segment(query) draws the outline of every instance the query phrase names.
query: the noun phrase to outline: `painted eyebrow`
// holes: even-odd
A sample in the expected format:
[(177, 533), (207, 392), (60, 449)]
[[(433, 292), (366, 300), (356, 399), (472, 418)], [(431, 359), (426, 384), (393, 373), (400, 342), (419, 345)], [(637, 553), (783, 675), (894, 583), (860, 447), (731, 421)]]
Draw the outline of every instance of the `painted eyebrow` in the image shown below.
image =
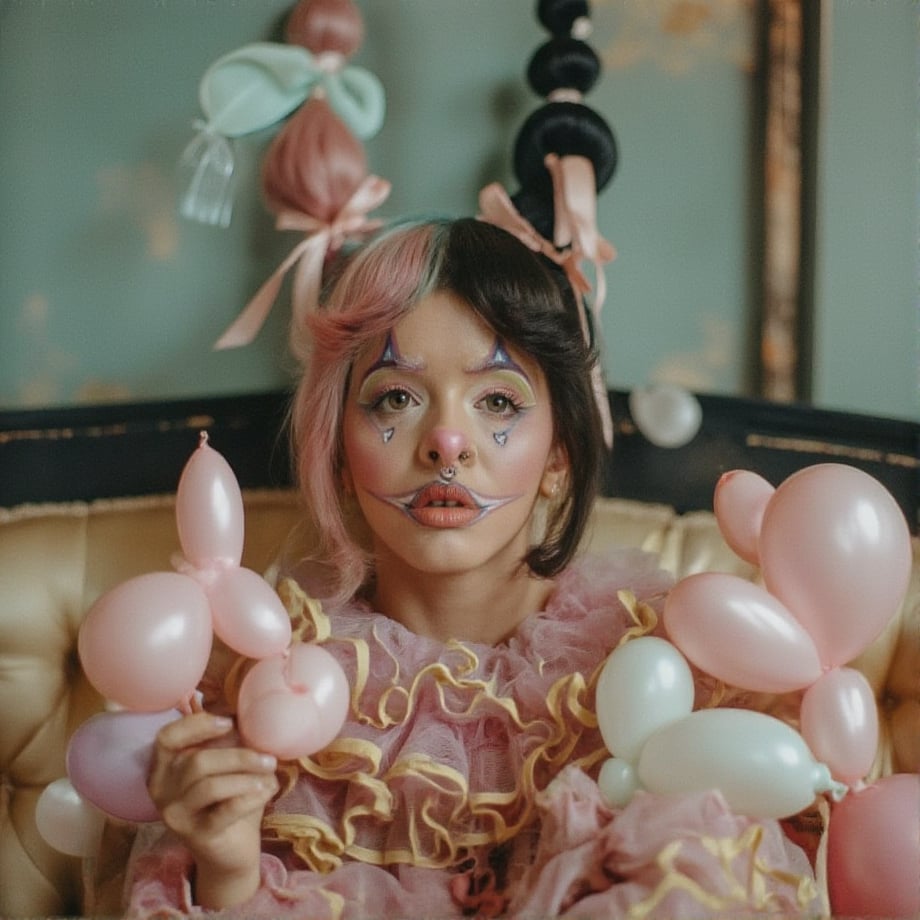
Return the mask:
[(512, 359), (501, 339), (496, 338), (491, 354), (480, 364), (470, 368), (470, 372), (477, 373), (499, 370), (509, 370), (519, 374), (530, 384), (530, 379), (525, 370)]
[(388, 333), (382, 352), (375, 362), (365, 371), (362, 380), (366, 380), (373, 373), (384, 368), (395, 368), (407, 370), (421, 370), (425, 366), (419, 362), (412, 362), (401, 355), (393, 337), (392, 333)]
[[(424, 361), (412, 361), (402, 356), (394, 339), (392, 333), (388, 333), (384, 346), (379, 357), (365, 372), (362, 377), (362, 383), (375, 372), (382, 369), (395, 368), (410, 371), (418, 371), (426, 369)], [(530, 377), (522, 367), (512, 359), (501, 339), (496, 337), (491, 353), (480, 363), (467, 368), (467, 373), (478, 374), (499, 370), (504, 370), (517, 373), (531, 386)]]

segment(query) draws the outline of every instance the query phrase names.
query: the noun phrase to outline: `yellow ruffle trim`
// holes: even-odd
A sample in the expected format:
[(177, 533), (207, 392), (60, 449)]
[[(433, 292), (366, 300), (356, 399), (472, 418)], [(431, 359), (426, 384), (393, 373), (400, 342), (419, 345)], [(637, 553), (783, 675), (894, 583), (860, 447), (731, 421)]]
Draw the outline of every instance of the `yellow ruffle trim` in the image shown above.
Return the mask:
[[(370, 674), (371, 645), (363, 639), (333, 637), (352, 647), (356, 665), (351, 692), (351, 712), (356, 721), (382, 730), (409, 721), (417, 707), (421, 685), (434, 683), (444, 710), (448, 711), (447, 690), (463, 692), (464, 708), (455, 714), (469, 717), (485, 706), (502, 708), (514, 728), (530, 734), (536, 743), (526, 754), (512, 790), (471, 792), (465, 775), (422, 754), (404, 753), (387, 769), (382, 769), (383, 751), (367, 739), (340, 737), (321, 753), (285, 766), (289, 789), (301, 774), (350, 784), (360, 803), (346, 808), (333, 825), (314, 816), (276, 813), (266, 816), (263, 827), (268, 837), (288, 842), (307, 867), (319, 872), (330, 872), (348, 858), (379, 866), (401, 864), (437, 868), (457, 866), (477, 847), (498, 845), (511, 839), (535, 820), (538, 775), (548, 781), (570, 762), (587, 770), (609, 756), (600, 742), (588, 751), (575, 754), (584, 733), (597, 727), (596, 715), (590, 705), (602, 661), (590, 676), (575, 672), (562, 676), (549, 687), (545, 718), (528, 722), (522, 716), (514, 699), (499, 693), (494, 681), (474, 677), (480, 662), (475, 650), (461, 641), (447, 643), (445, 660), (430, 663), (403, 686), (399, 661), (390, 656), (392, 670), (388, 686), (373, 699), (363, 699)], [(308, 597), (296, 583), (288, 579), (279, 585), (279, 595), (290, 613), (296, 640), (321, 643), (333, 640), (329, 618), (316, 600)], [(409, 778), (422, 790), (413, 803), (400, 802), (400, 821), (407, 823), (406, 846), (382, 850), (365, 847), (359, 841), (358, 824), (371, 818), (385, 826), (394, 820), (396, 804), (390, 785)], [(619, 596), (636, 623), (621, 639), (650, 632), (658, 622), (654, 609), (625, 591)]]
[(739, 837), (703, 837), (696, 841), (719, 861), (726, 889), (723, 893), (713, 893), (680, 870), (681, 852), (688, 841), (677, 840), (663, 848), (655, 859), (664, 877), (643, 900), (630, 906), (627, 916), (631, 920), (640, 920), (659, 915), (662, 902), (675, 891), (690, 897), (704, 908), (707, 914), (725, 914), (733, 911), (776, 913), (780, 896), (768, 886), (770, 880), (781, 883), (784, 889), (795, 888), (797, 904), (804, 910), (815, 905), (815, 898), (821, 898), (820, 887), (813, 878), (769, 867), (759, 855), (764, 833), (762, 825), (753, 824)]

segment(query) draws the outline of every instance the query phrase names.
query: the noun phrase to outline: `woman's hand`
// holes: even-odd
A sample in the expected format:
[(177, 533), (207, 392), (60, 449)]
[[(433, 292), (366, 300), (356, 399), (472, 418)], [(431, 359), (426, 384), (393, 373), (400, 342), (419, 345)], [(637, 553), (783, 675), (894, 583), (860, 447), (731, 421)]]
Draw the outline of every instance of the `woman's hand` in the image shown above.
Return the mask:
[(266, 805), (279, 788), (275, 775), (276, 761), (274, 757), (231, 744), (235, 739), (232, 720), (198, 712), (168, 724), (157, 735), (148, 787), (151, 796), (167, 826), (181, 838), (193, 854), (196, 864), (195, 893), (198, 905), (210, 908), (226, 907), (246, 901), (258, 889), (260, 876), (261, 821)]

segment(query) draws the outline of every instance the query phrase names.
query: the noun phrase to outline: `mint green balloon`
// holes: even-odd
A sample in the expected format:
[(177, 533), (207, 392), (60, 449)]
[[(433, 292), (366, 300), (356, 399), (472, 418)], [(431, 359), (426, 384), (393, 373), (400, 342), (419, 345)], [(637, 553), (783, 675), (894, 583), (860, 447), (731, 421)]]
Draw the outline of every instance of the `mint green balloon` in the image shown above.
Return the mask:
[(796, 814), (811, 805), (817, 796), (826, 792), (838, 797), (844, 793), (845, 787), (833, 781), (826, 765), (817, 762), (799, 733), (779, 719), (754, 711), (727, 708), (699, 710), (658, 730), (646, 740), (638, 762), (637, 773), (643, 788), (658, 794), (676, 794), (717, 789), (735, 813), (758, 818), (782, 818)]

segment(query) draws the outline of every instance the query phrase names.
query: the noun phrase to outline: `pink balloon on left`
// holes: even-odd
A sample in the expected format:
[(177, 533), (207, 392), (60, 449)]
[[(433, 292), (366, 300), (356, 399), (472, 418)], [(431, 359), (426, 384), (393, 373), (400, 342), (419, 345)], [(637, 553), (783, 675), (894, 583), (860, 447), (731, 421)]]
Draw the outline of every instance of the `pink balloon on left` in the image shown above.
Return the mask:
[(195, 690), (204, 673), (210, 654), (213, 636), (210, 609), (204, 589), (191, 577), (173, 572), (156, 572), (141, 575), (120, 584), (100, 597), (88, 611), (79, 632), (78, 649), (81, 662), (88, 679), (102, 696), (128, 709), (146, 712), (166, 710), (187, 700)]
[(208, 445), (206, 433), (202, 433), (199, 445), (185, 465), (177, 488), (176, 505), (176, 520), (180, 543), (186, 559), (196, 568), (206, 568), (212, 565), (236, 566), (240, 564), (244, 542), (244, 507), (239, 485), (231, 467), (222, 455)]

